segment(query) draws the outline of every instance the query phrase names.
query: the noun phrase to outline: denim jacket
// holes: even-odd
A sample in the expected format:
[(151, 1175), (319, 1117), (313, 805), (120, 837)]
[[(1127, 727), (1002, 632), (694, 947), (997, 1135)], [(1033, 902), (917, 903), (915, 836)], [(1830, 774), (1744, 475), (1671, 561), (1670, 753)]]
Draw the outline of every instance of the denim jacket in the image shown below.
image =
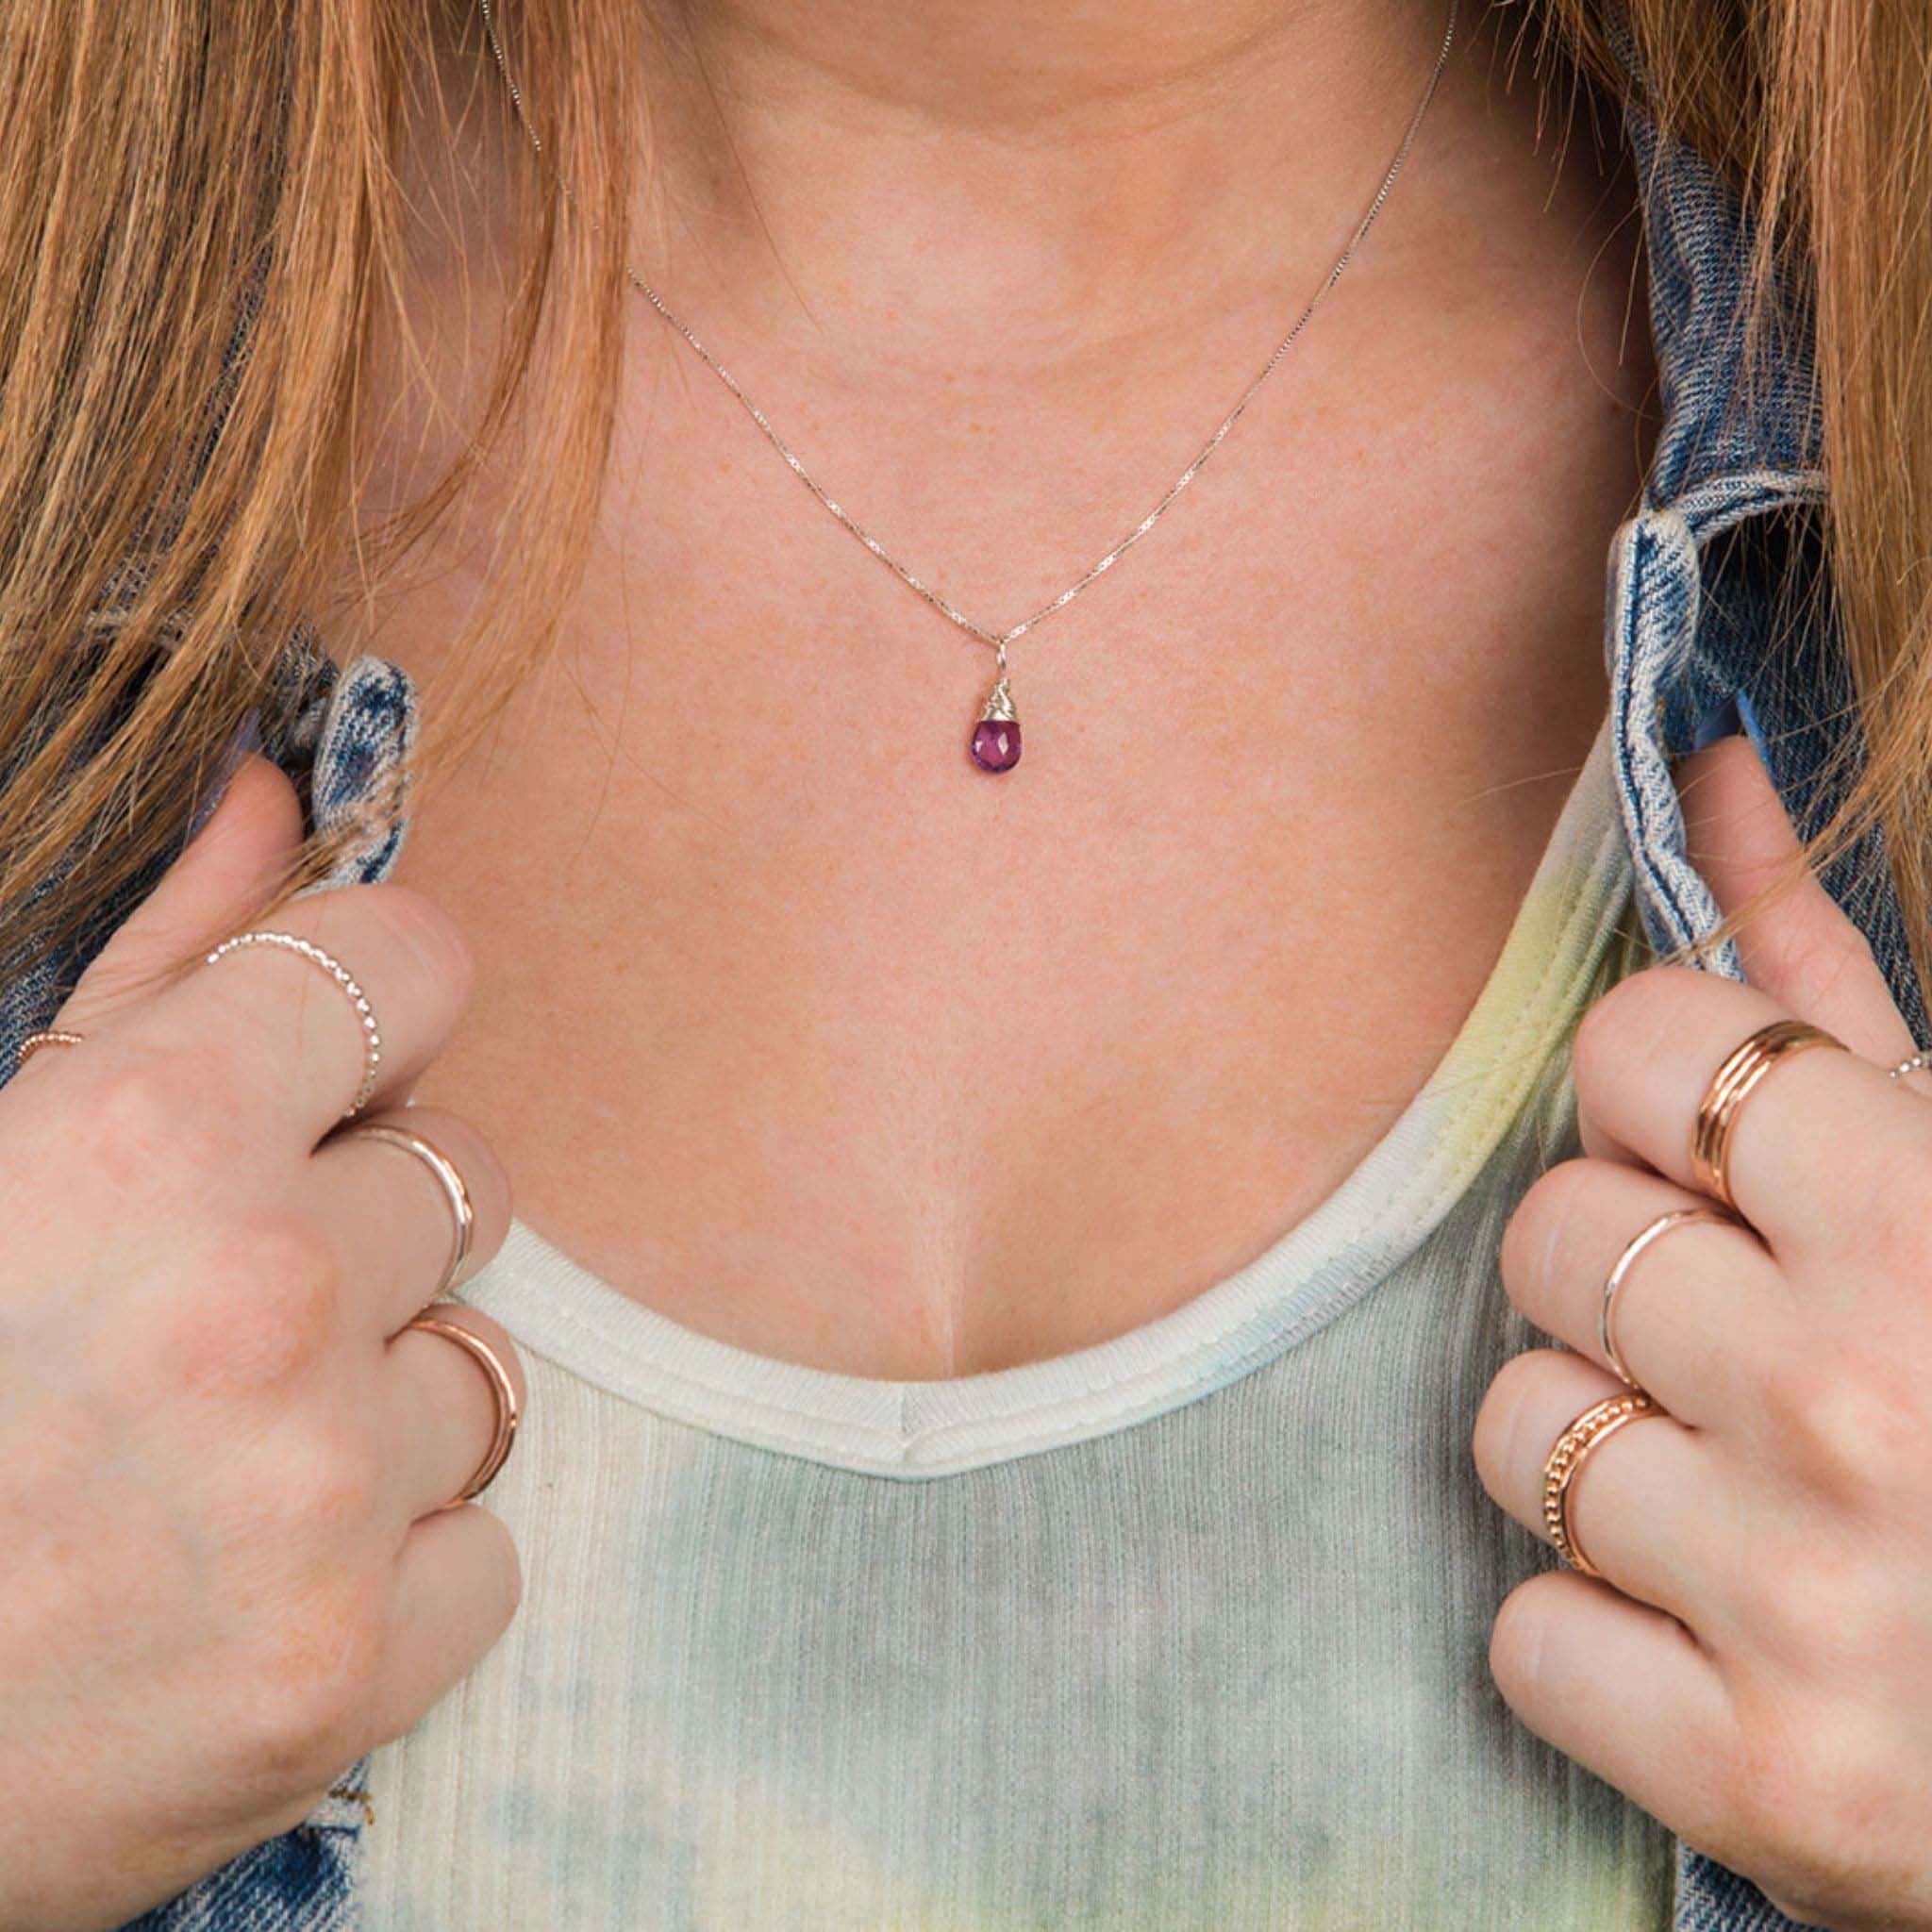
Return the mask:
[[(1690, 860), (1670, 762), (1697, 741), (1701, 723), (1734, 699), (1798, 823), (1814, 824), (1840, 793), (1847, 753), (1855, 762), (1850, 686), (1824, 575), (1817, 516), (1824, 501), (1808, 324), (1794, 301), (1746, 383), (1741, 314), (1752, 233), (1737, 199), (1696, 155), (1661, 138), (1635, 107), (1624, 125), (1639, 167), (1664, 420), (1638, 511), (1615, 532), (1607, 561), (1605, 648), (1610, 682), (1618, 798), (1643, 924), (1659, 949), (1695, 942), (1717, 923), (1713, 895)], [(336, 825), (410, 747), (416, 724), (415, 693), (400, 670), (366, 656), (338, 672), (306, 629), (289, 640), (286, 679), (262, 714), (263, 748), (298, 777), (317, 827)], [(355, 1924), (361, 1807), (353, 1773), (317, 1813), (137, 1922), (141, 1932), (345, 1932)], [(1924, 1013), (1890, 882), (1871, 847), (1831, 869), (1825, 881), (1868, 936), (1917, 1039), (1925, 1040)], [(1678, 1847), (1673, 1932), (1790, 1932), (1752, 1883), (1685, 1846)], [(18, 1037), (51, 1015), (58, 981), (72, 975), (90, 949), (85, 941), (71, 958), (0, 982), (0, 1068), (10, 1069)], [(405, 828), (400, 818), (352, 848), (334, 874), (338, 883), (379, 880), (393, 868)], [(1740, 977), (1735, 947), (1711, 949), (1711, 969)]]

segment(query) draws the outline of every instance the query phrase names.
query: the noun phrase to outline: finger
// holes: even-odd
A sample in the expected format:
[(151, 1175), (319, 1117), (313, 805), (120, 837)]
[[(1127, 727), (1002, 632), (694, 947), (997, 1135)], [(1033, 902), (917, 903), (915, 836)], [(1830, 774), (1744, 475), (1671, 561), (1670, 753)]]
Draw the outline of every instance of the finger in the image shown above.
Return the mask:
[[(406, 1326), (387, 1346), (383, 1374), (387, 1436), (384, 1466), (387, 1488), (407, 1521), (438, 1511), (462, 1491), (479, 1471), (496, 1438), (500, 1415), (498, 1391), (485, 1366), (468, 1350), (444, 1335)], [(525, 1374), (510, 1337), (493, 1319), (461, 1304), (438, 1303), (434, 1317), (478, 1336), (509, 1374), (520, 1414), (526, 1395)]]
[[(1677, 1221), (1642, 1242), (1623, 1269), (1610, 1302), (1611, 1334), (1629, 1374), (1680, 1420), (1696, 1427), (1718, 1427), (1755, 1402), (1759, 1357), (1787, 1332), (1790, 1323), (1790, 1291), (1783, 1274), (1752, 1231), (1728, 1218)], [(1546, 1170), (1525, 1193), (1506, 1229), (1501, 1255), (1502, 1279), (1511, 1301), (1529, 1320), (1605, 1369), (1615, 1370), (1602, 1334), (1607, 1283), (1642, 1233), (1674, 1212), (1713, 1213), (1711, 1202), (1640, 1169), (1608, 1160), (1583, 1158)]]
[[(343, 1258), (343, 1278), (355, 1286), (383, 1336), (391, 1337), (428, 1302), (470, 1279), (496, 1255), (507, 1235), (512, 1211), (508, 1178), (481, 1133), (458, 1115), (424, 1106), (370, 1115), (331, 1134), (309, 1158), (308, 1178), (317, 1199), (316, 1219), (333, 1231)], [(448, 1273), (458, 1248), (458, 1214), (449, 1191), (432, 1164), (410, 1148), (368, 1133), (369, 1128), (393, 1129), (420, 1139), (455, 1170), (471, 1216), (468, 1252), (454, 1277)]]
[(53, 1024), (64, 1029), (90, 1035), (130, 1004), (157, 992), (176, 969), (201, 957), (216, 941), (246, 920), (282, 887), (303, 837), (302, 811), (294, 789), (285, 774), (263, 758), (248, 757), (240, 763), (211, 815), (147, 897), (114, 933), (83, 974)]
[[(1781, 1058), (1734, 1112), (1728, 1144), (1726, 1178), (1739, 1210), (1776, 1254), (1832, 1244), (1868, 1215), (1896, 1211), (1896, 1200), (1910, 1197), (1901, 1179), (1932, 1166), (1932, 1108), (1890, 1080), (1883, 1069), (1854, 1054), (1818, 1047)], [(1712, 1079), (1728, 1056), (1757, 1029), (1789, 1014), (1775, 1000), (1757, 990), (1688, 968), (1658, 967), (1636, 974), (1614, 987), (1583, 1016), (1572, 1048), (1578, 1108), (1656, 1170), (1689, 1190), (1705, 1191), (1690, 1157), (1694, 1121)], [(1832, 1150), (1858, 1150), (1859, 1159), (1824, 1158)]]
[[(1572, 1541), (1616, 1588), (1641, 1601), (1687, 1617), (1713, 1566), (1724, 1561), (1719, 1534), (1731, 1478), (1707, 1440), (1660, 1409), (1628, 1423), (1590, 1448), (1570, 1482), (1566, 1512)], [(1492, 1380), (1478, 1413), (1473, 1441), (1476, 1468), (1487, 1491), (1505, 1510), (1547, 1543), (1541, 1500), (1544, 1467), (1560, 1436), (1577, 1417), (1606, 1397), (1628, 1394), (1625, 1385), (1574, 1353), (1538, 1349), (1511, 1358)]]
[[(274, 1110), (309, 1148), (339, 1122), (363, 1084), (372, 1038), (351, 993), (313, 960), (277, 944), (241, 947), (189, 973), (142, 1010), (144, 1041), (198, 1059), (218, 1075), (225, 1102), (254, 1100), (260, 1110)], [(304, 896), (267, 921), (265, 928), (304, 940), (335, 959), (359, 988), (375, 1024), (377, 1081), (365, 1111), (377, 1109), (402, 1095), (444, 1045), (470, 999), (474, 973), (468, 950), (451, 920), (413, 891), (391, 885), (344, 887)]]
[(1534, 1575), (1506, 1597), (1491, 1632), (1489, 1665), (1506, 1703), (1532, 1731), (1628, 1796), (1679, 1835), (1701, 1846), (1717, 1847), (1734, 1810), (1723, 1767), (1736, 1755), (1737, 1725), (1719, 1667), (1684, 1624), (1665, 1612), (1632, 1601), (1605, 1583), (1567, 1571)]
[(1578, 1131), (1579, 1143), (1583, 1152), (1591, 1158), (1619, 1162), (1624, 1165), (1643, 1169), (1648, 1167), (1634, 1151), (1618, 1141), (1605, 1129), (1602, 1124), (1586, 1113), (1579, 1113)]
[[(1766, 770), (1747, 738), (1736, 735), (1685, 759), (1676, 775), (1685, 815), (1688, 852), (1726, 917), (1746, 917), (1736, 938), (1748, 980), (1792, 1014), (1832, 1033), (1855, 1052), (1888, 1067), (1912, 1054), (1915, 1045), (1864, 936), (1811, 872), (1802, 869), (1800, 842)], [(1795, 874), (1796, 884), (1751, 910), (1760, 896)]]
[(467, 1506), (424, 1518), (408, 1530), (394, 1572), (389, 1641), (371, 1700), (369, 1721), (375, 1745), (388, 1742), (412, 1728), (442, 1696), (473, 1670), (507, 1628), (521, 1598), (521, 1572), (514, 1545), (501, 1520), (480, 1507)]

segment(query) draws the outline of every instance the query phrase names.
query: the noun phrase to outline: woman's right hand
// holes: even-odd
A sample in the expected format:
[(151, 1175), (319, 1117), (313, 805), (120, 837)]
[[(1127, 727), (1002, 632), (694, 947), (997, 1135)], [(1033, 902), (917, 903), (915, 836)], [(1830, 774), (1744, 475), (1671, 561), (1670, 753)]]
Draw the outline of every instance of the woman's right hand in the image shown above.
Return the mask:
[[(363, 1752), (402, 1733), (477, 1662), (508, 1624), (521, 1590), (515, 1550), (501, 1523), (474, 1504), (442, 1511), (484, 1458), (497, 1418), (490, 1381), (463, 1348), (405, 1325), (435, 1293), (452, 1249), (452, 1211), (432, 1173), (406, 1151), (374, 1139), (329, 1137), (361, 1081), (364, 1047), (353, 1008), (310, 960), (263, 945), (169, 973), (256, 922), (301, 827), (289, 781), (258, 758), (243, 763), (213, 818), (90, 970), (55, 1023), (85, 1040), (36, 1052), (0, 1097), (0, 1925), (13, 1932), (115, 1927), (305, 1816)], [(323, 946), (357, 975), (381, 1024), (381, 1082), (361, 1119), (381, 1119), (442, 1048), (469, 998), (468, 956), (448, 920), (411, 891), (372, 885), (307, 895), (266, 923)], [(508, 1188), (480, 1137), (456, 1118), (413, 1107), (403, 1118), (456, 1163), (477, 1217), (468, 1273), (493, 1254), (509, 1224)], [(467, 1309), (461, 1317), (514, 1365), (502, 1330)]]

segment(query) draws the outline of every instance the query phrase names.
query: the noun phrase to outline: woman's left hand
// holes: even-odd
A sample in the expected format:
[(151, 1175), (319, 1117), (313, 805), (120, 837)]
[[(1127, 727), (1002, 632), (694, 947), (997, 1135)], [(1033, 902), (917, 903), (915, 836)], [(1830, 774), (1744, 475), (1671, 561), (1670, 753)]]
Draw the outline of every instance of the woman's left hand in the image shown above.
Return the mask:
[[(1791, 1015), (1824, 1028), (1852, 1050), (1807, 1049), (1781, 1060), (1737, 1112), (1727, 1175), (1742, 1223), (1685, 1222), (1645, 1246), (1618, 1287), (1615, 1338), (1629, 1373), (1660, 1407), (1591, 1448), (1570, 1486), (1567, 1526), (1602, 1580), (1567, 1569), (1537, 1574), (1506, 1598), (1492, 1632), (1490, 1664), (1505, 1699), (1530, 1728), (1628, 1795), (1694, 1847), (1752, 1878), (1788, 1917), (1834, 1928), (1932, 1928), (1932, 1074), (1888, 1075), (1916, 1046), (1860, 934), (1809, 878), (1741, 934), (1749, 987), (1686, 968), (1649, 969), (1614, 988), (1582, 1021), (1573, 1057), (1586, 1157), (1555, 1167), (1529, 1191), (1507, 1231), (1501, 1264), (1507, 1294), (1535, 1324), (1571, 1346), (1518, 1356), (1492, 1381), (1474, 1427), (1476, 1467), (1492, 1497), (1541, 1536), (1543, 1464), (1568, 1424), (1600, 1399), (1625, 1392), (1598, 1339), (1606, 1279), (1627, 1242), (1661, 1212), (1704, 1205), (1690, 1159), (1692, 1123), (1709, 1079), (1729, 1052), (1766, 1023)], [(1727, 913), (1750, 902), (1794, 846), (1789, 823), (1746, 739), (1702, 752), (1679, 774), (1696, 860)]]

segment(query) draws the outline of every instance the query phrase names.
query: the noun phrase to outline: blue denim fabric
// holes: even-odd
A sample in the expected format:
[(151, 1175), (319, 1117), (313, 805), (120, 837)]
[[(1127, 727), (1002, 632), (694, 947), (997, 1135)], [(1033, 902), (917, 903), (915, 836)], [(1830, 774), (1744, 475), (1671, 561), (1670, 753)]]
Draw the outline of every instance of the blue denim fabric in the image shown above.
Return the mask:
[(253, 1849), (172, 1902), (142, 1916), (124, 1932), (348, 1932), (359, 1924), (355, 1900), (358, 1831), (365, 1814), (358, 1798), (333, 1796), (296, 1829)]
[[(1690, 862), (1670, 764), (1717, 718), (1740, 716), (1762, 749), (1780, 792), (1801, 824), (1814, 824), (1839, 796), (1858, 755), (1845, 666), (1833, 626), (1816, 518), (1824, 494), (1807, 320), (1793, 299), (1755, 365), (1747, 364), (1740, 312), (1752, 235), (1736, 199), (1697, 156), (1663, 140), (1633, 108), (1625, 126), (1641, 175), (1655, 341), (1666, 417), (1639, 509), (1616, 533), (1608, 558), (1606, 647), (1612, 694), (1620, 812), (1635, 863), (1637, 900), (1651, 941), (1662, 949), (1698, 944), (1718, 923), (1711, 891)], [(290, 640), (287, 679), (261, 717), (263, 747), (301, 779), (317, 826), (341, 824), (399, 769), (413, 741), (417, 706), (406, 675), (366, 657), (336, 674), (308, 631)], [(350, 1795), (332, 1800), (294, 1832), (257, 1850), (138, 1922), (140, 1932), (346, 1932), (353, 1924), (360, 1805)], [(1865, 930), (1918, 1039), (1926, 1039), (1925, 1012), (1880, 851), (1871, 842), (1830, 870), (1825, 882)], [(1753, 1884), (1689, 1848), (1680, 1846), (1673, 1932), (1793, 1932)], [(85, 942), (70, 958), (0, 978), (0, 1079), (21, 1034), (49, 1018), (59, 990), (90, 950)], [(407, 827), (402, 806), (357, 840), (329, 883), (379, 880), (392, 869)], [(1740, 977), (1739, 954), (1729, 945), (1708, 950), (1711, 969)]]

